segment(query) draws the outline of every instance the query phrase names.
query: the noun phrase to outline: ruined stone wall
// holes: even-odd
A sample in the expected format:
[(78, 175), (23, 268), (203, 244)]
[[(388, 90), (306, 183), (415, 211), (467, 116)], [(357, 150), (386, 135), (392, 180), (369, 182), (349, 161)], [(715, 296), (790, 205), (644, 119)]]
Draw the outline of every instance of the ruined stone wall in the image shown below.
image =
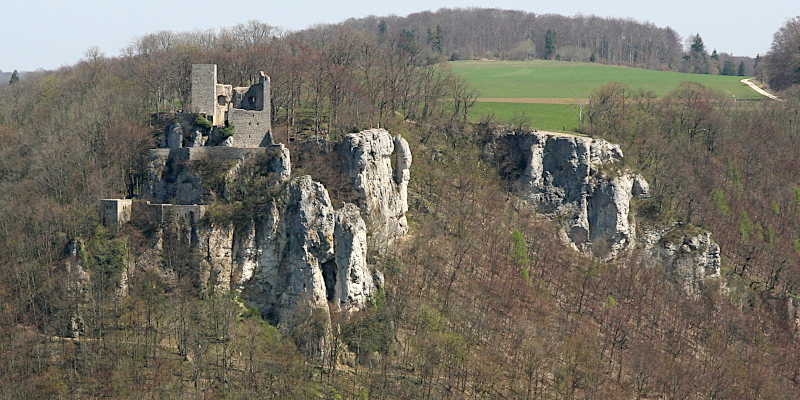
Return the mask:
[(288, 180), (291, 168), (288, 149), (282, 145), (271, 145), (267, 147), (244, 148), (238, 147), (196, 147), (173, 149), (150, 149), (143, 188), (143, 197), (155, 203), (194, 204), (205, 204), (210, 191), (209, 182), (203, 182), (204, 168), (219, 169), (226, 179), (234, 177), (243, 161), (259, 157), (268, 157), (269, 172), (277, 174), (277, 179)]
[(121, 225), (128, 223), (131, 219), (131, 210), (132, 205), (130, 199), (102, 199), (100, 202), (100, 215), (101, 223), (108, 228), (115, 229)]
[(246, 110), (262, 111), (271, 112), (270, 98), (271, 84), (270, 78), (261, 71), (259, 74), (259, 82), (249, 87), (238, 87), (233, 90), (234, 94), (232, 100), (234, 108)]
[(271, 124), (269, 111), (258, 111), (246, 110), (234, 108), (228, 113), (228, 120), (229, 124), (234, 126), (234, 133), (231, 138), (233, 147), (242, 147), (249, 148), (261, 146), (267, 136), (267, 132), (271, 130)]
[(271, 87), (270, 78), (260, 71), (258, 83), (251, 86), (234, 88), (230, 85), (217, 83), (217, 70), (215, 64), (193, 64), (191, 78), (192, 89), (191, 98), (192, 104), (191, 111), (198, 113), (203, 113), (212, 117), (212, 126), (223, 127), (227, 124), (235, 126), (234, 134), (228, 145), (234, 147), (258, 147), (264, 145), (264, 139), (271, 130)]
[(161, 225), (171, 223), (183, 223), (189, 225), (197, 224), (201, 220), (205, 214), (207, 206), (203, 205), (154, 204), (148, 201), (134, 201), (132, 220), (134, 222), (146, 222), (150, 224)]
[(260, 71), (259, 82), (247, 89), (241, 97), (234, 102), (234, 107), (228, 113), (228, 123), (234, 126), (234, 134), (232, 138), (234, 147), (257, 147), (266, 145), (265, 138), (271, 130), (271, 82), (269, 77)]

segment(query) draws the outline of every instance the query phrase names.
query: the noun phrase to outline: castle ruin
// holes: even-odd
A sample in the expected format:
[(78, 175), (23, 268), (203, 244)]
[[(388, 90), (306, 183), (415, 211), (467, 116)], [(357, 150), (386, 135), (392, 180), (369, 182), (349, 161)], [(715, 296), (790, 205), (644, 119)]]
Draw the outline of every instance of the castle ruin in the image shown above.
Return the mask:
[(271, 130), (270, 78), (261, 70), (258, 74), (258, 82), (248, 87), (234, 87), (228, 84), (221, 84), (217, 82), (217, 66), (213, 64), (193, 64), (191, 78), (191, 111), (205, 115), (211, 118), (212, 125), (216, 127), (234, 126), (234, 131), (232, 147), (261, 147), (266, 136)]
[[(134, 199), (104, 199), (99, 202), (101, 222), (114, 233), (128, 225), (142, 233), (146, 245), (130, 262), (129, 269), (154, 268), (168, 283), (186, 279), (201, 290), (235, 290), (268, 322), (287, 330), (312, 315), (322, 315), (324, 324), (330, 327), (330, 312), (363, 309), (384, 280), (380, 272), (371, 269), (367, 260), (368, 246), (380, 251), (407, 232), (407, 192), (410, 176), (411, 154), (407, 141), (382, 129), (372, 129), (346, 135), (339, 142), (310, 141), (305, 155), (335, 168), (337, 189), (346, 194), (337, 210), (325, 185), (308, 175), (293, 177), (289, 148), (273, 141), (270, 129), (270, 78), (259, 72), (257, 84), (244, 88), (217, 83), (216, 65), (192, 65), (192, 105), (188, 112), (154, 114), (150, 125), (161, 139), (159, 146), (146, 151)], [(368, 228), (372, 230), (368, 245)]]
[[(99, 204), (101, 224), (113, 229), (133, 221), (151, 220), (155, 223), (163, 222), (164, 216), (170, 215), (189, 224), (196, 223), (197, 217), (204, 215), (207, 202), (202, 182), (193, 164), (206, 162), (222, 163), (238, 162), (257, 157), (270, 157), (280, 159), (289, 152), (281, 145), (273, 144), (271, 133), (270, 79), (262, 70), (258, 74), (258, 81), (251, 86), (241, 87), (217, 83), (217, 64), (193, 64), (191, 75), (191, 112), (165, 113), (154, 114), (153, 119), (162, 132), (162, 138), (158, 148), (149, 150), (147, 156), (149, 173), (139, 199), (102, 199)], [(210, 122), (206, 126), (196, 124), (197, 118), (204, 118)], [(223, 129), (233, 133), (224, 137), (219, 135)]]

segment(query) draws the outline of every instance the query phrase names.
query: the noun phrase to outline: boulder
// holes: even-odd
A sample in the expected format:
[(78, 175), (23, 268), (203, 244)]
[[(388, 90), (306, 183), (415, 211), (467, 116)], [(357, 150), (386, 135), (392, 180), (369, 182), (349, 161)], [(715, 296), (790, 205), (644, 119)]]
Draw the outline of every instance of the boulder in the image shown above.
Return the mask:
[(184, 131), (180, 123), (175, 123), (168, 128), (166, 132), (166, 147), (170, 149), (177, 149), (182, 147), (183, 137)]

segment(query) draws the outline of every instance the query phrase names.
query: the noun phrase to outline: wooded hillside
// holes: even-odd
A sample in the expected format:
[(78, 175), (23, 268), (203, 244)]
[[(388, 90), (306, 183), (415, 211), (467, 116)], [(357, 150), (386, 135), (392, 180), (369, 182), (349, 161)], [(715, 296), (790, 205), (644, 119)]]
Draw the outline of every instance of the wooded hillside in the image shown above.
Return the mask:
[[(696, 297), (686, 295), (664, 270), (630, 259), (604, 261), (577, 253), (563, 244), (554, 222), (520, 205), (509, 192), (497, 165), (482, 153), (487, 135), (525, 127), (498, 127), (489, 119), (473, 125), (465, 121), (475, 96), (466, 84), (428, 58), (425, 39), (390, 17), (384, 31), (376, 18), (288, 33), (260, 23), (248, 23), (214, 33), (156, 33), (142, 38), (117, 58), (89, 51), (83, 62), (0, 88), (0, 339), (0, 398), (35, 398), (518, 399), (800, 399), (800, 365), (797, 314), (800, 278), (800, 186), (796, 173), (800, 144), (799, 101), (734, 104), (706, 88), (688, 84), (660, 99), (613, 85), (594, 92), (587, 110), (589, 124), (585, 133), (620, 144), (628, 160), (625, 166), (642, 172), (652, 183), (652, 198), (635, 205), (643, 225), (681, 221), (708, 228), (721, 245), (723, 277)], [(222, 82), (248, 84), (262, 68), (272, 77), (275, 137), (295, 151), (288, 138), (340, 135), (358, 129), (381, 126), (407, 137), (414, 155), (409, 192), (410, 235), (390, 253), (370, 260), (386, 277), (386, 286), (365, 311), (339, 317), (325, 358), (310, 358), (297, 349), (313, 325), (283, 335), (229, 293), (202, 292), (185, 280), (169, 286), (154, 273), (129, 276), (129, 296), (117, 296), (115, 283), (128, 256), (144, 252), (144, 228), (132, 226), (113, 234), (98, 226), (97, 199), (134, 195), (142, 172), (142, 151), (155, 145), (149, 114), (187, 108), (191, 64), (217, 63)], [(524, 13), (475, 10), (462, 12), (491, 19), (460, 43), (442, 18), (442, 53), (511, 51), (525, 36), (528, 19), (547, 23), (533, 34), (534, 42), (549, 29), (616, 62), (637, 61), (653, 67), (668, 67), (676, 55), (671, 31), (626, 21), (585, 19), (584, 31), (561, 33), (563, 17), (533, 16)], [(608, 43), (584, 41), (612, 27), (655, 42)], [(88, 310), (84, 337), (68, 338), (63, 332), (76, 308)], [(70, 267), (80, 260), (94, 279), (84, 293), (75, 294)], [(171, 257), (191, 265), (191, 259), (176, 251)], [(427, 12), (409, 20), (435, 17)], [(80, 238), (82, 251), (70, 245)]]

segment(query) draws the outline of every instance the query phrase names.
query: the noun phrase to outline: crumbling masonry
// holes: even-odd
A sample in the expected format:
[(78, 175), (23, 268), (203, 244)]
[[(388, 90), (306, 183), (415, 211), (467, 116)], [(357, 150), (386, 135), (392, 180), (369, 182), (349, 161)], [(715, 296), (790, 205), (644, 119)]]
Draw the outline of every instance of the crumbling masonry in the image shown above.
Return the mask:
[[(171, 123), (165, 126), (161, 148), (149, 150), (149, 171), (158, 173), (148, 177), (141, 199), (104, 199), (100, 201), (101, 223), (112, 229), (133, 221), (149, 220), (153, 217), (162, 222), (164, 215), (170, 215), (191, 224), (205, 213), (202, 184), (194, 177), (177, 176), (175, 170), (194, 161), (240, 161), (277, 152), (281, 154), (289, 152), (281, 145), (274, 145), (271, 140), (270, 79), (262, 70), (258, 74), (258, 82), (248, 87), (235, 87), (217, 82), (217, 66), (213, 64), (193, 64), (191, 76), (191, 113), (172, 114)], [(233, 127), (233, 133), (228, 140), (217, 146), (210, 140), (202, 137), (211, 134), (192, 124), (197, 114), (210, 119), (211, 127)]]
[(191, 83), (191, 111), (211, 117), (212, 125), (217, 127), (234, 126), (234, 131), (232, 147), (259, 147), (264, 145), (264, 140), (271, 128), (270, 78), (262, 72), (258, 73), (258, 82), (248, 87), (234, 87), (228, 84), (221, 84), (217, 82), (217, 66), (213, 64), (197, 64), (192, 66)]

